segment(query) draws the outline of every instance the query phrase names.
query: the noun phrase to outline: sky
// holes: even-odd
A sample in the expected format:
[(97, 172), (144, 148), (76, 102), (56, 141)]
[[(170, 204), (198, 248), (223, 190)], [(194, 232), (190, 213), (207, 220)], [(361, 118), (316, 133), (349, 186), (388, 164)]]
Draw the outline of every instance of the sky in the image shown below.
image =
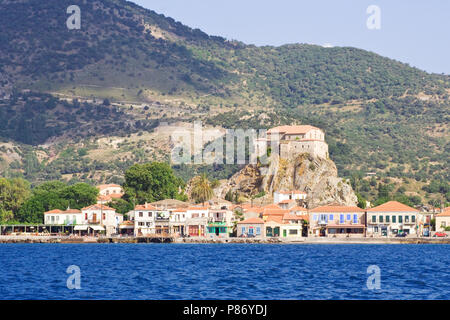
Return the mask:
[[(289, 43), (304, 43), (328, 46), (351, 46), (371, 51), (429, 72), (450, 74), (450, 0), (273, 0), (131, 0), (139, 5), (170, 17), (192, 28), (198, 28), (211, 35), (221, 36), (230, 40), (238, 40), (248, 44), (277, 46)], [(370, 5), (376, 5), (379, 9), (379, 20), (374, 20), (374, 11), (366, 12)], [(377, 26), (375, 22), (380, 20), (379, 29), (368, 29), (367, 20), (371, 22), (371, 26)]]

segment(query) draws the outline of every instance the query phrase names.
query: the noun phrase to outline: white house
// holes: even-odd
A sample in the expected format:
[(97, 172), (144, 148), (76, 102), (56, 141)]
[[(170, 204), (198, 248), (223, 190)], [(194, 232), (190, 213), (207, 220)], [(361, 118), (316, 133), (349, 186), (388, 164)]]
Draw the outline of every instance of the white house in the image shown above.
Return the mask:
[(121, 186), (116, 184), (103, 184), (103, 185), (96, 186), (99, 191), (99, 195), (97, 199), (97, 203), (100, 204), (105, 204), (109, 202), (114, 199), (121, 199), (124, 194), (124, 192)]
[(82, 211), (75, 209), (69, 209), (69, 208), (64, 211), (57, 209), (45, 212), (44, 215), (44, 225), (49, 225), (74, 226), (80, 224), (85, 224), (83, 217)]
[(106, 235), (111, 235), (117, 233), (119, 224), (123, 221), (123, 214), (116, 213), (115, 209), (101, 204), (95, 204), (87, 207), (82, 208), (83, 224), (89, 225), (93, 229), (97, 231), (106, 231)]
[(274, 203), (275, 204), (283, 203), (284, 202), (288, 203), (288, 200), (305, 200), (307, 196), (307, 193), (299, 190), (292, 190), (290, 191), (275, 191), (273, 195)]

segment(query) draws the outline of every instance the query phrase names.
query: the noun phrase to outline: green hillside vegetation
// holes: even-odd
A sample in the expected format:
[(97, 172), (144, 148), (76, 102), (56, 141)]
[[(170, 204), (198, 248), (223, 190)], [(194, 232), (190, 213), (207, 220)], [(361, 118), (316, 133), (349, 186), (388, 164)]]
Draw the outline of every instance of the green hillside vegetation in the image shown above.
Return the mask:
[[(5, 147), (0, 157), (0, 169), (7, 177), (23, 177), (35, 184), (48, 180), (64, 180), (71, 184), (82, 182), (123, 182), (125, 169), (136, 163), (143, 163), (153, 160), (169, 160), (161, 147), (151, 143), (152, 150), (143, 149), (147, 141), (129, 141), (121, 143), (118, 150), (108, 151), (97, 157), (104, 147), (93, 142), (98, 137), (129, 137), (138, 133), (146, 135), (161, 122), (191, 121), (200, 119), (208, 124), (228, 128), (268, 128), (274, 125), (300, 123), (316, 125), (325, 131), (331, 158), (335, 161), (341, 176), (366, 181), (366, 172), (377, 172), (377, 185), (362, 185), (359, 195), (370, 200), (379, 199), (378, 185), (389, 185), (385, 179), (392, 178), (409, 198), (419, 196), (423, 202), (437, 201), (443, 197), (449, 201), (448, 191), (450, 142), (449, 138), (450, 76), (431, 74), (370, 52), (350, 47), (325, 48), (320, 46), (304, 44), (259, 47), (208, 35), (197, 29), (192, 29), (172, 19), (123, 0), (86, 1), (74, 0), (26, 0), (18, 1), (0, 0), (1, 31), (0, 38), (0, 134), (5, 143), (14, 143), (16, 148)], [(177, 166), (174, 171), (186, 181), (196, 175), (206, 173), (212, 179), (229, 178), (240, 167), (228, 165), (209, 166)], [(67, 30), (66, 25), (66, 8), (72, 4), (80, 5), (82, 18), (81, 30)], [(12, 93), (11, 99), (1, 99), (3, 91)], [(42, 148), (41, 144), (52, 144), (52, 149)], [(390, 196), (398, 193), (394, 187)]]

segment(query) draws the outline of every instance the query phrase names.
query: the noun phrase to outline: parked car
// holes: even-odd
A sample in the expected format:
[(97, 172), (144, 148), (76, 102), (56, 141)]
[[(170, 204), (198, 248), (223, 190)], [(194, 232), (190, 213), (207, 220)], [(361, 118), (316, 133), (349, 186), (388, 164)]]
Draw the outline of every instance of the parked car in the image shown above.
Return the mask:
[(406, 237), (407, 235), (407, 233), (405, 232), (401, 233), (399, 233), (395, 236), (398, 237)]
[(434, 235), (434, 237), (448, 237), (448, 235), (446, 233), (442, 232), (436, 232)]

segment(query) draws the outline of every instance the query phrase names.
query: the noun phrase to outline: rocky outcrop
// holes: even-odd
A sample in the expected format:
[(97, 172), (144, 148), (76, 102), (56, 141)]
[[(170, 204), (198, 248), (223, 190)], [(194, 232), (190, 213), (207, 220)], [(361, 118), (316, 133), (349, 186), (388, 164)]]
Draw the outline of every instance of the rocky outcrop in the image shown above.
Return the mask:
[(307, 193), (307, 207), (312, 208), (322, 205), (332, 204), (351, 205), (356, 205), (357, 198), (350, 185), (343, 179), (338, 177), (337, 168), (332, 160), (311, 156), (310, 154), (304, 153), (288, 159), (280, 159), (277, 154), (270, 157), (270, 162), (267, 166), (257, 165), (249, 165), (244, 168), (233, 176), (227, 183), (220, 188), (222, 197), (230, 190), (237, 192), (249, 199), (264, 190), (267, 200), (272, 197), (273, 192), (277, 190), (300, 190)]

